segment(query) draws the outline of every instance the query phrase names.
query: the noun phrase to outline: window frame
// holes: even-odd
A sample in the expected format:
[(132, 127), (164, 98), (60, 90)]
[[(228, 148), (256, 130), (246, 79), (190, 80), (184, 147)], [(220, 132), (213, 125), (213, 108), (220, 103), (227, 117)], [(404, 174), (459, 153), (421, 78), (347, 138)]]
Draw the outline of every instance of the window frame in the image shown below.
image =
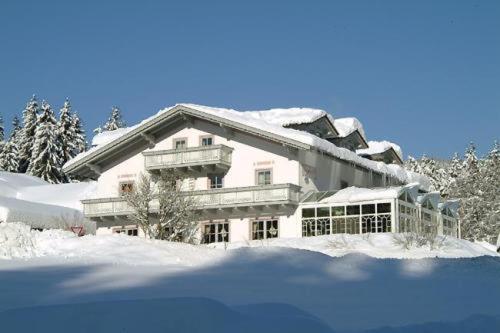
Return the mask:
[[(215, 221), (206, 222), (201, 224), (202, 236), (202, 244), (223, 243), (227, 243), (231, 242), (231, 224), (229, 220), (213, 220)], [(221, 225), (227, 225), (227, 241), (222, 240), (221, 242), (218, 237), (222, 237), (219, 231), (219, 226)], [(207, 226), (212, 226), (210, 225), (214, 225), (215, 231), (214, 233), (205, 233), (205, 230)], [(213, 235), (216, 240), (207, 242), (206, 241), (207, 234), (210, 238), (210, 235)]]
[[(269, 217), (271, 218), (259, 218), (251, 220), (250, 227), (250, 240), (264, 240), (268, 239), (279, 238), (280, 237), (279, 218)], [(269, 228), (269, 224), (271, 224), (271, 228), (274, 221), (276, 224), (276, 236), (270, 237), (268, 237)], [(263, 230), (254, 231), (253, 227), (255, 223), (262, 223), (263, 225)], [(263, 238), (255, 238), (254, 235), (261, 232), (263, 233)]]
[[(123, 196), (127, 193), (132, 193), (135, 186), (135, 180), (126, 180), (122, 181), (119, 181), (118, 189), (119, 195), (119, 196)], [(132, 185), (132, 190), (130, 191), (123, 191), (122, 186), (126, 184), (128, 184)]]
[[(207, 174), (207, 181), (208, 189), (217, 189), (224, 188), (224, 182), (225, 184), (224, 177), (225, 179), (224, 174), (220, 173), (211, 173)], [(216, 186), (212, 186), (212, 183), (211, 176), (221, 176), (221, 180), (220, 187)]]
[[(177, 138), (173, 138), (172, 142), (173, 144), (173, 149), (178, 150), (183, 150), (187, 148), (188, 148), (188, 138), (186, 137), (179, 137)], [(185, 147), (180, 149), (177, 148), (177, 143), (181, 141), (184, 141), (185, 143)]]
[[(258, 186), (263, 186), (272, 185), (273, 183), (273, 168), (265, 168), (261, 169), (256, 169), (254, 174), (255, 180), (255, 185)], [(268, 184), (259, 184), (259, 173), (261, 173), (262, 172), (269, 172), (270, 174), (270, 183)]]
[[(214, 135), (200, 135), (199, 138), (199, 146), (202, 147), (207, 146), (211, 146), (215, 144), (215, 142), (214, 144), (215, 139)], [(203, 145), (203, 140), (205, 139), (211, 139), (211, 144), (207, 145)]]

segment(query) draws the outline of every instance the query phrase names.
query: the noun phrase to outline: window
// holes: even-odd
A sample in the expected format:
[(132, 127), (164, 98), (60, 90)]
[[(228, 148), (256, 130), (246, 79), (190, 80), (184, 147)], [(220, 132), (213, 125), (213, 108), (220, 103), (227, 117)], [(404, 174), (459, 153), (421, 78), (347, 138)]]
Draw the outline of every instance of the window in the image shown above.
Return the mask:
[(377, 212), (378, 214), (383, 213), (390, 213), (391, 211), (391, 204), (389, 203), (380, 203), (378, 204), (377, 205)]
[(341, 206), (337, 207), (332, 207), (332, 216), (344, 216), (345, 214), (344, 209), (345, 211), (344, 206)]
[(174, 147), (176, 150), (185, 149), (187, 148), (187, 139), (185, 138), (177, 138), (179, 139), (174, 139)]
[(360, 207), (361, 206), (357, 205), (346, 206), (347, 214), (348, 215), (359, 215), (360, 213)]
[(318, 207), (317, 210), (317, 217), (329, 217), (330, 215), (330, 208), (328, 207)]
[(302, 210), (302, 217), (305, 218), (315, 217), (315, 209), (313, 208), (305, 208), (303, 209)]
[(369, 204), (365, 205), (362, 205), (362, 214), (375, 214), (375, 205), (373, 204)]
[(252, 235), (251, 233), (252, 240), (275, 238), (279, 237), (278, 236), (278, 219), (274, 219), (270, 220), (258, 220), (252, 222)]
[(203, 146), (209, 146), (213, 145), (213, 137), (211, 136), (204, 136), (200, 137), (200, 145)]
[(134, 187), (134, 183), (133, 181), (130, 181), (126, 182), (120, 182), (119, 187), (119, 194), (122, 195), (128, 194), (132, 192)]
[(221, 174), (209, 174), (208, 176), (209, 188), (211, 189), (215, 189), (222, 188), (223, 186), (223, 180), (224, 176)]
[(272, 170), (268, 169), (264, 170), (256, 170), (256, 181), (257, 185), (268, 185), (272, 184)]
[(122, 234), (130, 236), (138, 236), (138, 229), (135, 227), (122, 227), (124, 228), (119, 228), (113, 229), (113, 233), (120, 234)]
[(203, 243), (207, 244), (211, 243), (220, 242), (229, 242), (229, 222), (219, 222), (217, 223), (208, 223), (203, 225)]

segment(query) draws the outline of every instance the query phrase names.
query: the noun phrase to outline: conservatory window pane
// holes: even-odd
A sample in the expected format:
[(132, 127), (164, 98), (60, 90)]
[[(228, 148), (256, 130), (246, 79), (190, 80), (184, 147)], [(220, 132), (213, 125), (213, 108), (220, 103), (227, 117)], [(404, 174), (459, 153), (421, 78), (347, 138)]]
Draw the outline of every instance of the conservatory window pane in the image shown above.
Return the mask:
[(318, 207), (317, 210), (317, 217), (326, 217), (330, 216), (330, 208), (328, 207)]
[(313, 208), (306, 208), (302, 209), (302, 217), (306, 218), (309, 217), (315, 217), (315, 209)]
[(362, 205), (362, 214), (374, 214), (375, 212), (375, 205), (373, 204), (368, 204), (366, 205)]
[(391, 204), (389, 203), (379, 203), (381, 204), (377, 204), (377, 213), (390, 213), (391, 211)]
[(347, 215), (359, 215), (360, 213), (360, 206), (358, 205), (350, 205), (352, 206), (347, 206)]
[(343, 206), (339, 206), (337, 207), (332, 207), (332, 216), (341, 216), (345, 215), (345, 207)]

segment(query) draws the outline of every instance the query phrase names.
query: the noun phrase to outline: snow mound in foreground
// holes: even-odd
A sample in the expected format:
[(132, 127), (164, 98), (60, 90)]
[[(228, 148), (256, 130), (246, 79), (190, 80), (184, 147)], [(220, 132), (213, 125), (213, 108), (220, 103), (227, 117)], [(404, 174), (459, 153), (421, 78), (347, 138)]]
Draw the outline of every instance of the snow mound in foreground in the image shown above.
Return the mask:
[(23, 224), (13, 223), (1, 223), (0, 228), (0, 259), (25, 258), (41, 257), (48, 256), (58, 258), (79, 258), (87, 261), (106, 262), (135, 265), (173, 265), (181, 267), (195, 266), (214, 263), (238, 252), (234, 250), (244, 247), (276, 248), (293, 248), (319, 252), (333, 257), (337, 257), (352, 253), (361, 253), (377, 258), (396, 258), (403, 259), (437, 257), (449, 258), (474, 257), (486, 255), (497, 256), (497, 253), (481, 245), (458, 239), (442, 237), (438, 243), (438, 248), (431, 250), (427, 247), (413, 248), (409, 250), (405, 250), (395, 243), (392, 234), (364, 235), (334, 235), (305, 238), (287, 238), (243, 243), (215, 244), (199, 246), (118, 235), (102, 235), (98, 236), (90, 235), (79, 237), (68, 231), (56, 230), (36, 231)]

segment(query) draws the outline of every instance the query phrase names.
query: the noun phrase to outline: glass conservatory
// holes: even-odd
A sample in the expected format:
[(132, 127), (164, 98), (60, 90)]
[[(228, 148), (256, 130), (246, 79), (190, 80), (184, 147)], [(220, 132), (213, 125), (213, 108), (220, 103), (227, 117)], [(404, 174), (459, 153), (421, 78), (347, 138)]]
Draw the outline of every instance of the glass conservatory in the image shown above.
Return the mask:
[(447, 206), (448, 211), (441, 211), (436, 203), (436, 193), (428, 193), (418, 196), (414, 187), (408, 186), (383, 188), (369, 189), (351, 187), (335, 192), (315, 192), (306, 197), (300, 204), (302, 231), (302, 237), (316, 236), (332, 234), (352, 234), (423, 231), (424, 230), (457, 237), (458, 233), (458, 222), (451, 209)]

